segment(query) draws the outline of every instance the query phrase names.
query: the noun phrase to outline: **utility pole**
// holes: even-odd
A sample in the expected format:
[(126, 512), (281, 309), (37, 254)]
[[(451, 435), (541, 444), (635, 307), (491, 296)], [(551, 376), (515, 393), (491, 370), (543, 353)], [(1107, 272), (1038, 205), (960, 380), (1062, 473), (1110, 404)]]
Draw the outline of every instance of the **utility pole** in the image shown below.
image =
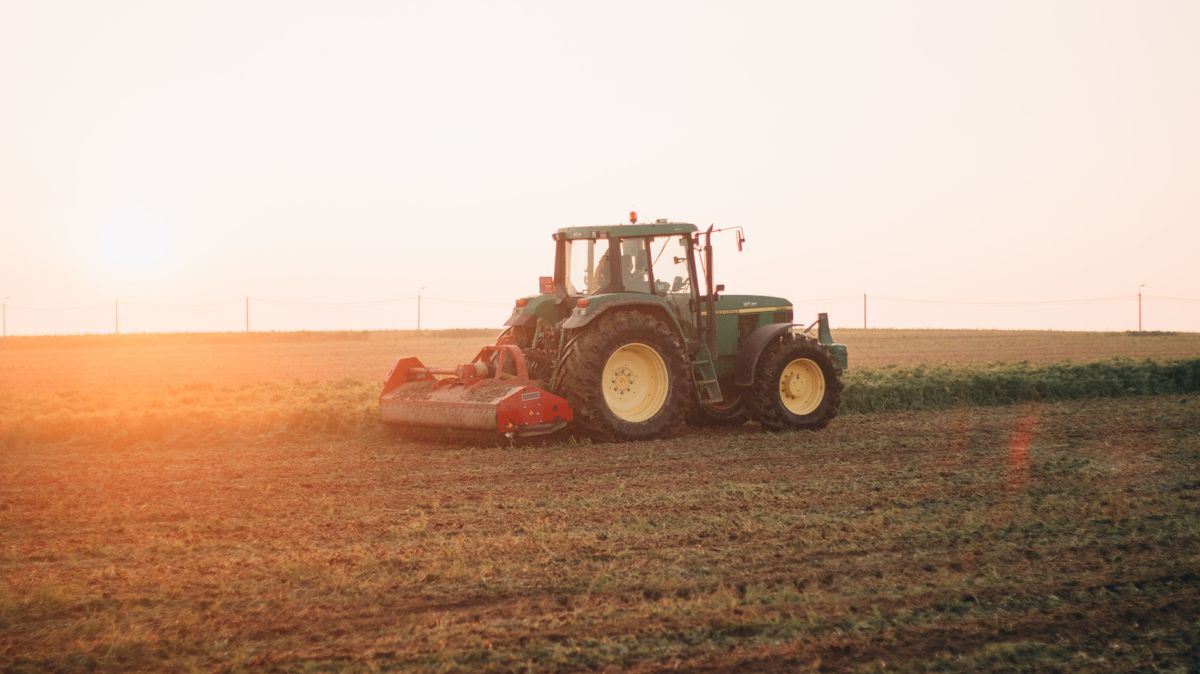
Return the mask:
[(114, 300), (114, 334), (119, 334), (119, 305), (117, 300)]
[(421, 292), (427, 288), (423, 286), (419, 288), (417, 296), (417, 331), (420, 332), (421, 330)]
[(865, 292), (863, 295), (863, 329), (866, 330), (867, 328), (867, 295)]
[(250, 331), (250, 305), (249, 298), (248, 295), (245, 299), (245, 332), (248, 334)]
[(1138, 330), (1139, 334), (1143, 332), (1142, 311), (1142, 289), (1146, 284), (1139, 284), (1138, 291)]

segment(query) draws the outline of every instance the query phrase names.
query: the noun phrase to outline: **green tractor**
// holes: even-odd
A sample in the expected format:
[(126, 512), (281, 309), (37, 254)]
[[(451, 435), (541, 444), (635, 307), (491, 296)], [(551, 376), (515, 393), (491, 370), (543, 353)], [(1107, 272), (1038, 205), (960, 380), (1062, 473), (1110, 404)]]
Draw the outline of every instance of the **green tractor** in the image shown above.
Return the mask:
[[(401, 359), (392, 370), (380, 398), (381, 416), (388, 423), (496, 430), (511, 437), (553, 432), (569, 425), (581, 434), (605, 440), (635, 440), (668, 437), (682, 424), (731, 425), (753, 420), (770, 430), (821, 429), (839, 412), (842, 372), (847, 366), (847, 347), (833, 342), (826, 313), (807, 327), (794, 323), (792, 303), (780, 297), (724, 294), (724, 285), (714, 285), (712, 236), (721, 230), (662, 220), (640, 225), (631, 213), (631, 224), (562, 228), (553, 235), (556, 249), (553, 279), (543, 279), (542, 294), (519, 299), (497, 344), (485, 347), (471, 363), (447, 369), (427, 368), (416, 358)], [(740, 226), (735, 228), (738, 251), (745, 240)]]

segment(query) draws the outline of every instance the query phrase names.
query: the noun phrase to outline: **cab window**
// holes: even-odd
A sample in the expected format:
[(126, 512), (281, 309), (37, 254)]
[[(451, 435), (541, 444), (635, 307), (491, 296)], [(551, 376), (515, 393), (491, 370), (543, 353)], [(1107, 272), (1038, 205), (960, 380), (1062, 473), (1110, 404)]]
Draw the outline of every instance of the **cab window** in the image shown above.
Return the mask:
[(690, 237), (674, 235), (655, 238), (651, 243), (653, 254), (653, 270), (656, 294), (691, 293), (690, 276), (687, 263), (690, 241)]
[(619, 266), (622, 277), (622, 284), (626, 292), (651, 293), (649, 258), (647, 251), (647, 245), (648, 239), (642, 238), (636, 239), (626, 239), (621, 242), (621, 256)]

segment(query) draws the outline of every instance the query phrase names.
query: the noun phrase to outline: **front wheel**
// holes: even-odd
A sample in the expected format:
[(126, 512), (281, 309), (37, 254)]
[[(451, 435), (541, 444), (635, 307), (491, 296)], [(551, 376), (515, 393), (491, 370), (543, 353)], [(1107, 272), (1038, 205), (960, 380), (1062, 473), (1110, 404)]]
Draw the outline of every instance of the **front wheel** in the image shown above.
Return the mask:
[(828, 350), (815, 341), (805, 338), (793, 339), (785, 338), (768, 347), (760, 357), (751, 394), (751, 406), (754, 417), (765, 427), (772, 430), (806, 429), (813, 430), (825, 427), (839, 412), (842, 384), (839, 370)]

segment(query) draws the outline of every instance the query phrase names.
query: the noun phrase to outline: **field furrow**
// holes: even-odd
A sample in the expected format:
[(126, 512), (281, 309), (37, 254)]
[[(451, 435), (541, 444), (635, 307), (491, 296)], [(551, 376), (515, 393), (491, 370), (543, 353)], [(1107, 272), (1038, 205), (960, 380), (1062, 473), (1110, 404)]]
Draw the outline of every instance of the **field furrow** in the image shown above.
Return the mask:
[(613, 445), (577, 443), (508, 447), (388, 439), (130, 446), (40, 445), (6, 450), (0, 527), (5, 533), (2, 653), (13, 669), (283, 668), (574, 669), (610, 666), (709, 670), (823, 668), (1009, 670), (1023, 667), (1105, 671), (1146, 666), (1183, 667), (1196, 662), (1200, 553), (1200, 398), (1163, 396), (935, 411), (867, 413), (844, 417), (824, 433), (765, 434), (752, 429), (687, 435), (672, 441)]

